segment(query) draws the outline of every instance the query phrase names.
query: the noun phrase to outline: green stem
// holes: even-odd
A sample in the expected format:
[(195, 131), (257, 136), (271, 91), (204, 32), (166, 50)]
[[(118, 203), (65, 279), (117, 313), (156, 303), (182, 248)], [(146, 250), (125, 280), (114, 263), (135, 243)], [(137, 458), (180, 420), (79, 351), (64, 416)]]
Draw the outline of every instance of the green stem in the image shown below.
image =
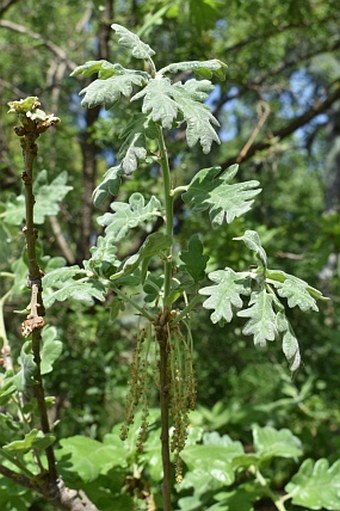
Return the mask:
[(179, 323), (182, 319), (186, 317), (191, 310), (198, 304), (202, 301), (202, 296), (197, 294), (194, 297), (186, 306), (172, 321), (172, 325)]
[(144, 308), (140, 306), (132, 299), (125, 294), (118, 288), (114, 288), (114, 292), (124, 301), (128, 303), (134, 307), (140, 314), (153, 323), (155, 319), (152, 315), (147, 312)]
[(263, 488), (265, 493), (273, 502), (275, 506), (278, 511), (287, 511), (283, 502), (284, 499), (280, 498), (276, 493), (272, 491), (268, 484), (266, 480), (257, 467), (255, 470), (256, 479), (260, 484)]
[[(174, 218), (173, 207), (173, 199), (171, 184), (169, 163), (166, 146), (162, 129), (159, 125), (158, 127), (160, 155), (160, 161), (163, 179), (163, 189), (165, 205), (165, 219), (166, 233), (173, 241), (173, 222)], [(172, 275), (172, 244), (168, 251), (164, 267), (164, 273), (165, 277), (164, 284), (164, 309), (170, 304), (167, 303), (171, 289)]]
[(164, 267), (164, 288), (163, 309), (159, 317), (157, 327), (157, 339), (160, 349), (159, 371), (160, 379), (160, 399), (161, 421), (161, 444), (163, 475), (162, 494), (164, 511), (171, 511), (171, 472), (169, 428), (170, 391), (171, 379), (168, 362), (169, 354), (169, 331), (168, 326), (170, 305), (169, 300), (172, 284), (172, 278), (173, 222), (174, 218), (173, 207), (173, 203), (174, 199), (172, 195), (169, 161), (162, 127), (158, 126), (158, 138), (160, 154), (160, 162), (163, 180), (163, 190), (165, 206), (165, 223), (166, 233), (172, 241), (170, 247), (167, 252)]
[(27, 469), (24, 464), (23, 464), (13, 456), (1, 447), (0, 448), (0, 456), (4, 458), (11, 463), (21, 470), (21, 472), (25, 474), (27, 477), (31, 478), (35, 478), (36, 476)]

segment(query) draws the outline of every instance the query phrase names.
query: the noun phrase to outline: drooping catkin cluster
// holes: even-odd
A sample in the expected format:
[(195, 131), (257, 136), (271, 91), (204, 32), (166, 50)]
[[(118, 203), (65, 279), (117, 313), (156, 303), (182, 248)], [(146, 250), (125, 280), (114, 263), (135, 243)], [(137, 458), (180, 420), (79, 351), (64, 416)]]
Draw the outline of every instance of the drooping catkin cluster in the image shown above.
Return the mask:
[(170, 406), (174, 429), (171, 439), (171, 451), (175, 453), (175, 459), (176, 479), (178, 483), (182, 480), (182, 471), (180, 453), (184, 448), (188, 433), (189, 419), (189, 411), (195, 409), (196, 399), (196, 385), (193, 364), (192, 340), (189, 327), (185, 337), (178, 327), (176, 330), (171, 332), (169, 336), (169, 345), (170, 349), (169, 356), (169, 361), (171, 378), (170, 393)]
[(129, 393), (127, 398), (127, 402), (124, 423), (121, 428), (120, 435), (121, 439), (125, 440), (128, 435), (130, 426), (133, 424), (137, 409), (141, 404), (142, 412), (142, 416), (136, 446), (138, 452), (141, 452), (147, 436), (148, 429), (149, 407), (149, 401), (148, 397), (149, 389), (149, 376), (148, 372), (149, 360), (149, 350), (151, 341), (150, 328), (148, 327), (140, 331), (137, 340), (136, 346), (133, 353), (133, 357), (131, 365), (131, 377), (129, 383)]

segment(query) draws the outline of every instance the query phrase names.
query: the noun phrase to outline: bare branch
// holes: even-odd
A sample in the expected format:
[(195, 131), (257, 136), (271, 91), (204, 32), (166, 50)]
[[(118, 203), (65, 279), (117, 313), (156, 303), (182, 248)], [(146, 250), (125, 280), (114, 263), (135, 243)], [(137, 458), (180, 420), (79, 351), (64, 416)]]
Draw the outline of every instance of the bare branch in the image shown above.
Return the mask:
[(61, 60), (65, 62), (70, 70), (76, 69), (77, 64), (67, 57), (67, 53), (63, 49), (52, 42), (44, 38), (42, 35), (32, 31), (26, 27), (22, 25), (6, 20), (0, 20), (0, 27), (6, 28), (12, 31), (29, 36), (31, 38), (39, 42)]
[(7, 2), (4, 2), (3, 5), (0, 6), (0, 17), (2, 17), (9, 8), (13, 5), (19, 2), (21, 0), (7, 0)]
[(294, 133), (298, 129), (307, 124), (318, 115), (328, 110), (331, 105), (340, 99), (340, 86), (335, 91), (328, 96), (325, 100), (321, 101), (319, 99), (303, 114), (295, 118), (283, 127), (277, 130), (273, 131), (270, 137), (263, 141), (255, 144), (250, 147), (246, 154), (242, 156), (238, 155), (233, 156), (224, 161), (221, 165), (222, 171), (232, 164), (236, 162), (240, 163), (248, 160), (257, 152), (270, 148), (274, 142), (279, 142)]

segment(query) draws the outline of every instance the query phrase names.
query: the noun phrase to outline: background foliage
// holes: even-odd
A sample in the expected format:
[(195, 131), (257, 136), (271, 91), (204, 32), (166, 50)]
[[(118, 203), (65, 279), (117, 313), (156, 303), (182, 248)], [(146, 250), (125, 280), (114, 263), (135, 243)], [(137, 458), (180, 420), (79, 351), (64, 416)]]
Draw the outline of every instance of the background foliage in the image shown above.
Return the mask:
[[(291, 314), (301, 346), (303, 366), (292, 378), (277, 345), (261, 351), (253, 349), (237, 321), (217, 330), (208, 322), (209, 312), (198, 308), (194, 324), (199, 406), (192, 416), (193, 427), (200, 431), (192, 446), (205, 434), (202, 446), (219, 443), (224, 434), (252, 449), (255, 428), (289, 428), (302, 444), (300, 460), (326, 458), (334, 464), (339, 446), (339, 307), (340, 172), (339, 143), (339, 15), (336, 1), (217, 0), (69, 1), (11, 1), (0, 2), (0, 191), (0, 336), (3, 336), (2, 313), (6, 313), (6, 330), (15, 356), (21, 348), (18, 316), (13, 312), (25, 306), (26, 261), (23, 256), (24, 242), (21, 232), (23, 201), (19, 176), (22, 164), (13, 133), (6, 102), (30, 95), (38, 95), (47, 111), (52, 111), (63, 120), (59, 128), (42, 138), (37, 165), (41, 172), (35, 186), (40, 200), (39, 225), (46, 218), (39, 234), (45, 248), (40, 251), (41, 265), (45, 271), (62, 266), (64, 259), (71, 266), (87, 257), (102, 228), (95, 220), (110, 209), (106, 201), (94, 208), (91, 194), (109, 166), (116, 164), (127, 115), (134, 108), (123, 99), (113, 113), (100, 107), (89, 110), (81, 109), (78, 91), (88, 85), (88, 80), (69, 77), (76, 66), (88, 60), (106, 59), (123, 63), (126, 56), (111, 43), (111, 22), (120, 23), (137, 32), (157, 50), (157, 67), (168, 65), (169, 51), (173, 61), (218, 58), (228, 64), (227, 80), (218, 84), (208, 100), (221, 125), (219, 133), (223, 143), (206, 156), (197, 148), (183, 152), (181, 129), (167, 143), (178, 180), (189, 181), (202, 166), (240, 164), (240, 179), (257, 179), (263, 189), (251, 211), (228, 227), (212, 232), (204, 214), (183, 215), (180, 203), (176, 211), (176, 231), (183, 247), (192, 233), (203, 232), (206, 240), (209, 271), (228, 265), (242, 272), (254, 263), (250, 252), (231, 239), (247, 229), (259, 228), (270, 265), (298, 275), (331, 297), (318, 314), (304, 315), (297, 311)], [(110, 509), (116, 491), (117, 509), (134, 509), (133, 500), (144, 492), (146, 505), (152, 508), (147, 496), (154, 494), (157, 506), (158, 459), (154, 453), (157, 433), (156, 425), (144, 455), (136, 461), (132, 446), (116, 444), (110, 433), (122, 419), (137, 319), (131, 313), (120, 319), (108, 298), (105, 304), (54, 303), (47, 316), (64, 348), (47, 382), (49, 392), (57, 397), (50, 414), (61, 421), (57, 431), (60, 438), (84, 434), (94, 439), (91, 474), (78, 472), (89, 495), (100, 492), (101, 509)], [(233, 498), (232, 490), (212, 483), (199, 494), (205, 474), (197, 475), (190, 461), (190, 447), (185, 461), (189, 470), (177, 502), (180, 509), (234, 509), (240, 503), (222, 504)], [(49, 509), (27, 492), (0, 478), (0, 501), (5, 509)], [(136, 191), (158, 192), (148, 166), (143, 163), (120, 193), (119, 201)], [(266, 467), (276, 489), (282, 490), (298, 468), (292, 461), (273, 457), (273, 464)], [(96, 466), (96, 441), (109, 445), (126, 464)], [(0, 435), (2, 443), (11, 441), (14, 435), (2, 413)], [(66, 438), (61, 443), (61, 456), (82, 448)], [(307, 460), (299, 470), (327, 472), (327, 467)], [(144, 230), (137, 228), (132, 240), (137, 249), (143, 241)], [(122, 239), (119, 254), (125, 256), (131, 248), (131, 239)], [(251, 509), (246, 491), (241, 509)], [(256, 509), (266, 509), (266, 498), (256, 503)], [(308, 504), (294, 499), (291, 508)], [(108, 495), (107, 478), (114, 482)]]

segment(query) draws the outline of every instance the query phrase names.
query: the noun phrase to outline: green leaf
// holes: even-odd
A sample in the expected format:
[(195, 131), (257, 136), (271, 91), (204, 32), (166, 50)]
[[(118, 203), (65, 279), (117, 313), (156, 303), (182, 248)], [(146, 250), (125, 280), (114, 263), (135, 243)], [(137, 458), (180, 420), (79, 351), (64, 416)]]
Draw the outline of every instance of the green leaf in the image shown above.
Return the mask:
[(203, 439), (204, 445), (192, 445), (185, 448), (181, 453), (181, 457), (184, 461), (190, 470), (194, 470), (196, 467), (200, 467), (205, 473), (218, 481), (223, 485), (228, 485), (233, 483), (234, 479), (234, 472), (231, 463), (234, 457), (244, 453), (241, 443), (232, 441), (227, 435), (221, 437), (218, 433), (214, 432), (203, 435)]
[(190, 239), (188, 243), (188, 250), (183, 250), (180, 255), (181, 260), (185, 263), (187, 272), (191, 275), (195, 282), (199, 282), (200, 280), (204, 279), (205, 275), (205, 270), (209, 257), (203, 254), (203, 245), (199, 238), (198, 234), (194, 234)]
[(3, 446), (3, 449), (8, 452), (13, 452), (21, 454), (27, 453), (31, 450), (37, 450), (41, 451), (44, 450), (55, 442), (55, 437), (52, 433), (46, 434), (36, 429), (32, 429), (28, 434), (26, 434), (24, 440), (17, 440)]
[(169, 129), (171, 128), (178, 114), (178, 105), (172, 98), (174, 91), (174, 87), (169, 79), (160, 75), (159, 75), (149, 81), (146, 87), (133, 96), (132, 101), (143, 98), (142, 112), (149, 115), (152, 121), (157, 122), (159, 121), (162, 126)]
[(294, 436), (290, 430), (286, 429), (277, 430), (272, 427), (267, 426), (262, 428), (256, 424), (253, 428), (253, 438), (255, 450), (261, 457), (261, 459), (266, 459), (275, 457), (292, 458), (296, 458), (302, 455), (302, 448), (300, 440), (295, 436)]
[(0, 406), (4, 406), (10, 401), (12, 394), (14, 394), (15, 393), (17, 389), (13, 381), (13, 376), (12, 371), (7, 371), (4, 376), (0, 379), (1, 386), (0, 387)]
[(106, 172), (102, 181), (94, 191), (93, 194), (93, 201), (95, 206), (99, 207), (109, 195), (117, 195), (121, 184), (124, 171), (121, 165), (117, 165), (119, 166), (112, 167)]
[(62, 342), (59, 340), (57, 340), (57, 329), (52, 326), (46, 326), (42, 331), (42, 343), (43, 341), (41, 352), (41, 364), (40, 369), (42, 375), (50, 373), (53, 369), (53, 364), (59, 357), (62, 351)]
[(56, 269), (47, 274), (43, 278), (43, 293), (44, 303), (47, 308), (51, 306), (56, 301), (64, 301), (70, 299), (78, 301), (86, 305), (93, 305), (95, 299), (103, 302), (105, 298), (105, 287), (99, 282), (86, 276), (87, 272), (75, 265), (70, 267)]
[(81, 435), (78, 435), (60, 440), (61, 448), (57, 452), (57, 457), (60, 461), (63, 457), (67, 457), (67, 463), (71, 465), (70, 470), (80, 477), (84, 481), (86, 482), (95, 480), (100, 474), (105, 474), (114, 467), (119, 466), (126, 466), (126, 450), (123, 445), (119, 446), (112, 444), (104, 444), (96, 440)]
[(264, 289), (252, 293), (249, 303), (250, 307), (237, 313), (238, 317), (250, 318), (241, 332), (245, 335), (254, 335), (254, 345), (265, 346), (267, 341), (274, 341), (277, 333), (276, 318), (276, 313), (273, 308), (273, 296)]
[(340, 508), (340, 460), (336, 461), (331, 467), (327, 459), (320, 459), (314, 463), (312, 459), (306, 459), (297, 472), (286, 486), (285, 489), (289, 494), (293, 496), (292, 503), (296, 505), (306, 507), (313, 510), (323, 510), (338, 511)]
[(257, 232), (252, 230), (246, 230), (243, 236), (232, 238), (235, 240), (242, 240), (249, 249), (255, 252), (258, 257), (265, 268), (267, 265), (267, 258), (266, 253), (261, 244), (260, 238)]
[(86, 87), (80, 91), (79, 95), (84, 95), (81, 105), (88, 108), (92, 108), (99, 105), (103, 105), (107, 109), (111, 108), (115, 102), (119, 100), (123, 96), (128, 97), (132, 94), (134, 86), (142, 86), (146, 81), (146, 77), (139, 71), (125, 73), (123, 74), (113, 76), (104, 80), (100, 79), (95, 80)]
[(189, 185), (188, 189), (182, 196), (184, 201), (193, 212), (201, 212), (209, 209), (213, 228), (220, 225), (225, 221), (230, 224), (237, 217), (242, 215), (251, 209), (254, 197), (260, 193), (259, 182), (254, 180), (242, 183), (230, 184), (238, 170), (238, 165), (236, 164), (228, 168), (222, 175), (219, 167), (215, 167), (203, 169), (196, 174)]
[(106, 226), (105, 231), (107, 237), (113, 242), (119, 241), (125, 237), (129, 230), (152, 220), (156, 217), (161, 215), (161, 205), (159, 201), (156, 197), (152, 196), (147, 205), (143, 196), (138, 192), (131, 194), (128, 203), (118, 202), (114, 202), (111, 204), (111, 208), (115, 213), (106, 213), (102, 216), (98, 218), (98, 223), (103, 226)]
[(246, 278), (247, 273), (237, 273), (227, 267), (225, 270), (219, 270), (209, 273), (208, 277), (212, 281), (216, 283), (216, 285), (205, 287), (199, 290), (199, 294), (210, 296), (203, 304), (203, 307), (207, 309), (212, 309), (215, 311), (210, 315), (211, 320), (214, 324), (223, 319), (229, 322), (232, 320), (233, 314), (233, 308), (241, 308), (243, 304), (240, 295), (249, 295), (250, 291), (248, 281)]
[[(253, 503), (260, 499), (263, 495), (261, 491), (248, 484), (239, 484), (236, 489), (229, 492), (221, 492), (215, 495), (214, 494), (214, 499), (220, 502), (225, 506), (226, 511), (254, 511), (254, 505)], [(212, 507), (207, 510), (211, 511), (216, 508)]]
[(160, 70), (158, 74), (164, 74), (168, 73), (175, 74), (185, 72), (191, 72), (201, 77), (211, 79), (215, 74), (219, 79), (224, 80), (226, 75), (227, 65), (217, 59), (211, 59), (213, 60), (201, 61), (191, 61), (175, 63), (168, 65)]
[(29, 386), (33, 384), (33, 378), (36, 372), (37, 367), (34, 361), (32, 350), (32, 346), (31, 341), (27, 341), (23, 344), (18, 361), (21, 367), (19, 371), (15, 375), (13, 378), (13, 382), (19, 392), (25, 390)]
[(147, 44), (141, 41), (139, 37), (124, 27), (118, 24), (112, 24), (111, 27), (116, 33), (118, 36), (118, 44), (123, 47), (129, 49), (132, 56), (138, 59), (142, 59), (147, 60), (154, 55), (155, 55), (155, 51)]

